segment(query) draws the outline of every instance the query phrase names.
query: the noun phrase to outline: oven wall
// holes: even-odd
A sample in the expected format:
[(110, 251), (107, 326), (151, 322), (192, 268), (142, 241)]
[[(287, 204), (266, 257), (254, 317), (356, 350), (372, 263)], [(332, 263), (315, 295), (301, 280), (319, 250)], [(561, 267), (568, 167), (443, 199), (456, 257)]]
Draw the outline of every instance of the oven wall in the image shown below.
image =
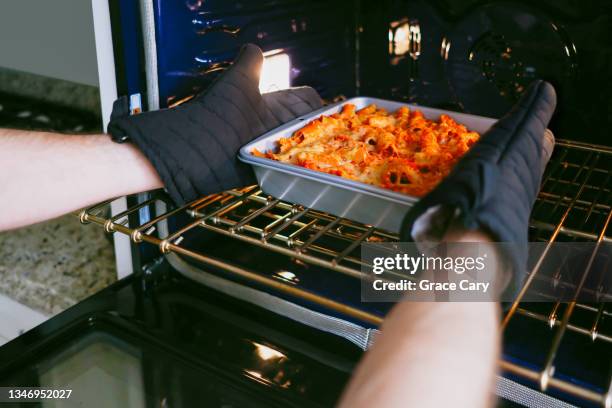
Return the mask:
[[(612, 121), (612, 45), (612, 3), (605, 0), (589, 0), (578, 2), (571, 0), (514, 1), (508, 2), (469, 0), (383, 0), (375, 2), (361, 1), (362, 26), (360, 54), (362, 94), (409, 101), (430, 106), (448, 108), (491, 117), (499, 117), (509, 109), (529, 83), (536, 78), (546, 79), (555, 86), (559, 99), (558, 108), (550, 126), (557, 137), (610, 145), (609, 131)], [(406, 34), (409, 28), (421, 33), (418, 47)], [(393, 35), (399, 27), (399, 42), (393, 50)]]
[(244, 43), (251, 42), (257, 44), (265, 51), (279, 50), (289, 55), (291, 66), (290, 78), (292, 86), (307, 85), (315, 87), (323, 97), (332, 97), (343, 94), (349, 96), (356, 93), (355, 52), (355, 21), (357, 9), (353, 0), (334, 1), (256, 0), (230, 2), (221, 0), (191, 0), (180, 2), (168, 0), (154, 0), (156, 29), (160, 106), (164, 107), (198, 91), (227, 67)]
[[(244, 42), (255, 42), (266, 51), (281, 50), (290, 56), (292, 85), (312, 85), (325, 97), (363, 95), (385, 97), (494, 117), (502, 116), (534, 78), (543, 78), (554, 84), (559, 94), (559, 108), (550, 127), (558, 137), (609, 144), (607, 133), (612, 121), (612, 47), (609, 39), (612, 34), (612, 3), (605, 0), (586, 0), (579, 4), (572, 0), (515, 1), (507, 2), (472, 0), (381, 0), (374, 2), (359, 0), (322, 1), (318, 0), (246, 0), (229, 2), (221, 0), (190, 0), (178, 2), (167, 0), (141, 0), (151, 3), (154, 11), (160, 107), (165, 107), (201, 89), (226, 68)], [(111, 0), (118, 24), (123, 30), (116, 45), (122, 57), (118, 59), (119, 88), (123, 79), (129, 92), (144, 91), (138, 1)]]

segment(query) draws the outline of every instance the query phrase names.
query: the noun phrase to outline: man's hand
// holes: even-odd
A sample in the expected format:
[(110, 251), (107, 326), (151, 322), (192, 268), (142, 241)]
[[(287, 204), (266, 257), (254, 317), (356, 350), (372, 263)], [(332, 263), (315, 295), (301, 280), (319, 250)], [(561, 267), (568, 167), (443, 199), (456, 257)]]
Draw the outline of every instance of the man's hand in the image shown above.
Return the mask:
[(261, 96), (259, 89), (259, 80), (263, 57), (261, 50), (256, 45), (248, 44), (241, 51), (233, 65), (225, 72), (205, 91), (191, 100), (175, 108), (113, 119), (109, 125), (109, 131), (117, 138), (128, 137), (150, 160), (161, 177), (170, 195), (177, 204), (183, 204), (204, 195), (254, 183), (253, 173), (250, 167), (238, 161), (237, 154), (241, 147), (254, 138), (292, 119), (310, 112), (322, 106), (322, 102), (316, 91), (308, 87), (295, 88)]
[(456, 165), (451, 173), (431, 192), (417, 203), (406, 216), (402, 230), (402, 240), (440, 240), (434, 236), (444, 234), (450, 222), (458, 222), (467, 229), (487, 231), (494, 241), (511, 243), (501, 248), (506, 260), (512, 267), (514, 274), (507, 291), (508, 297), (516, 292), (525, 276), (527, 257), (528, 223), (531, 210), (539, 190), (541, 178), (554, 146), (554, 137), (545, 131), (556, 107), (556, 96), (553, 86), (543, 81), (535, 81), (509, 113), (498, 121), (470, 150)]
[[(450, 175), (435, 189), (415, 205), (404, 221), (402, 239), (420, 242), (476, 242), (487, 245), (493, 240), (514, 242), (518, 253), (490, 262), (489, 275), (502, 284), (511, 279), (502, 275), (504, 262), (511, 260), (515, 270), (515, 287), (519, 283), (526, 259), (527, 230), (530, 211), (537, 194), (542, 173), (550, 155), (546, 148), (547, 142), (544, 132), (554, 110), (556, 101), (554, 89), (548, 84), (538, 80), (527, 92), (511, 112), (499, 121), (461, 160)], [(434, 303), (402, 302), (395, 306), (384, 322), (381, 335), (360, 364), (341, 401), (341, 407), (367, 407), (372, 405), (388, 407), (416, 406), (423, 407), (453, 406), (458, 407), (486, 407), (491, 405), (495, 367), (499, 352), (499, 305), (492, 302), (440, 302)], [(488, 252), (498, 255), (492, 247)]]

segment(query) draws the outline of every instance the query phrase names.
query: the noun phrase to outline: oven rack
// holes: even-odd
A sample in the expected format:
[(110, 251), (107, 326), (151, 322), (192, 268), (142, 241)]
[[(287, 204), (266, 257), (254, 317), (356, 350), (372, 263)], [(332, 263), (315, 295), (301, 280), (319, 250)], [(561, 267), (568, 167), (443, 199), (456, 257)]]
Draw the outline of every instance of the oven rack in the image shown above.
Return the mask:
[[(134, 243), (144, 242), (157, 246), (162, 253), (174, 253), (221, 269), (236, 276), (375, 325), (381, 324), (381, 318), (366, 311), (305, 290), (189, 248), (183, 242), (187, 235), (200, 229), (210, 231), (308, 263), (360, 279), (362, 262), (357, 253), (362, 242), (392, 242), (398, 240), (398, 235), (266, 196), (256, 185), (201, 198), (182, 207), (171, 209), (164, 195), (156, 195), (114, 216), (105, 216), (105, 209), (113, 199), (78, 212), (81, 222), (97, 224), (110, 233), (118, 232), (129, 236)], [(505, 331), (512, 330), (512, 322), (520, 317), (548, 327), (552, 338), (544, 356), (541, 369), (503, 357), (500, 362), (502, 370), (531, 382), (543, 392), (554, 389), (607, 408), (612, 407), (612, 382), (610, 378), (601, 379), (608, 387), (596, 390), (580, 383), (555, 376), (555, 364), (562, 352), (562, 341), (571, 333), (584, 337), (593, 345), (604, 345), (608, 351), (601, 358), (612, 356), (612, 332), (604, 330), (612, 318), (612, 306), (606, 303), (588, 304), (576, 302), (546, 304), (548, 311), (534, 310), (533, 305), (521, 301), (538, 272), (538, 268), (553, 242), (563, 241), (612, 242), (608, 231), (612, 214), (612, 148), (558, 139), (555, 151), (544, 176), (540, 193), (532, 214), (530, 239), (548, 244), (515, 301), (503, 318), (502, 327)], [(164, 222), (182, 215), (191, 220), (172, 233), (164, 234)], [(144, 209), (157, 210), (158, 214), (141, 224), (134, 225), (134, 216)], [(579, 313), (584, 317), (579, 321), (574, 321), (573, 317)]]

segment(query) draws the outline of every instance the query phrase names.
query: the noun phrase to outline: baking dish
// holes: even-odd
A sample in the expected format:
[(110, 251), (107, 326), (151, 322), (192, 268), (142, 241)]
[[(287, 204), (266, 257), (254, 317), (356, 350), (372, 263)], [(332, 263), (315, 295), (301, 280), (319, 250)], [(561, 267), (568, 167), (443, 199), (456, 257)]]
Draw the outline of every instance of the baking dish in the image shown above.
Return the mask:
[(354, 104), (358, 110), (372, 103), (391, 112), (403, 106), (420, 110), (427, 119), (436, 119), (442, 114), (448, 115), (471, 130), (482, 134), (488, 130), (496, 120), (489, 118), (414, 105), (399, 102), (368, 97), (356, 97), (328, 106), (296, 119), (261, 136), (242, 147), (239, 153), (240, 160), (251, 165), (261, 188), (265, 193), (280, 199), (300, 204), (306, 207), (326, 212), (393, 232), (399, 232), (404, 215), (419, 198), (379, 187), (273, 160), (254, 156), (251, 152), (255, 149), (263, 152), (276, 148), (276, 141), (283, 137), (288, 137), (312, 120), (322, 115), (330, 115), (340, 111), (341, 107), (348, 103)]

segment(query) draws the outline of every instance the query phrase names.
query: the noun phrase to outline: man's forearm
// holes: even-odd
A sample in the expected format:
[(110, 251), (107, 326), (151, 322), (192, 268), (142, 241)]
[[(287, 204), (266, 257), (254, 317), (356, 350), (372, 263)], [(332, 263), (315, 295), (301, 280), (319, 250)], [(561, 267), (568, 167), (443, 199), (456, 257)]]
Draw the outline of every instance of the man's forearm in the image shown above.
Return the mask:
[[(343, 395), (340, 406), (354, 408), (375, 406), (388, 408), (397, 407), (443, 407), (447, 406), (477, 408), (492, 406), (494, 381), (500, 344), (499, 327), (499, 304), (492, 302), (399, 302), (385, 319), (382, 328), (382, 333), (360, 363)], [(479, 231), (467, 231), (455, 226), (445, 235), (444, 242), (476, 242), (480, 245), (491, 245), (489, 235)], [(502, 273), (502, 269), (497, 267), (502, 262), (492, 245), (488, 250), (492, 276)]]
[(46, 220), (103, 200), (114, 197), (162, 187), (162, 183), (149, 161), (131, 144), (116, 144), (106, 135), (67, 135), (50, 133), (0, 129), (0, 230), (10, 229)]
[(499, 353), (498, 305), (494, 303), (425, 302), (417, 303), (404, 302), (397, 305), (385, 320), (381, 335), (359, 365), (344, 394), (340, 407), (355, 408), (376, 406), (385, 408), (404, 407), (436, 408), (445, 406), (479, 408), (491, 406), (497, 358)]

